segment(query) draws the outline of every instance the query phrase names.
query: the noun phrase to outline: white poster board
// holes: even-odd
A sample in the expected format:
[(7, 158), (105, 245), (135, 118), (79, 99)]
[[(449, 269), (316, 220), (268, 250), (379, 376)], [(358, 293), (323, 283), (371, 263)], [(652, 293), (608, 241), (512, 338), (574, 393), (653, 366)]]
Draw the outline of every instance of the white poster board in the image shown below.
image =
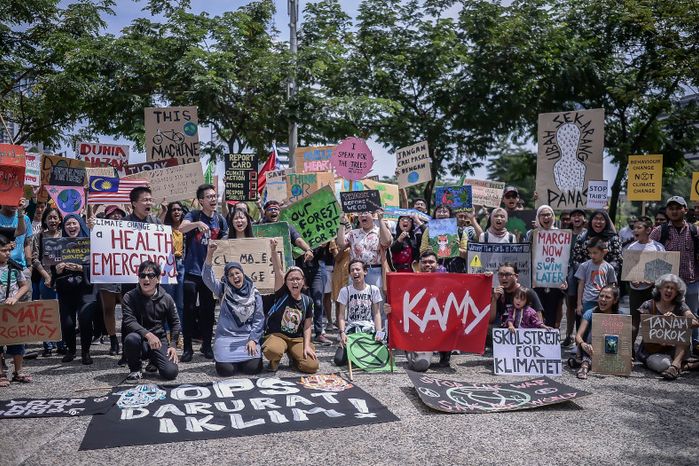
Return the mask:
[(495, 375), (552, 376), (560, 376), (562, 368), (560, 338), (559, 330), (551, 331), (544, 329), (517, 329), (514, 333), (505, 328), (493, 328), (492, 334), (493, 346), (493, 365)]

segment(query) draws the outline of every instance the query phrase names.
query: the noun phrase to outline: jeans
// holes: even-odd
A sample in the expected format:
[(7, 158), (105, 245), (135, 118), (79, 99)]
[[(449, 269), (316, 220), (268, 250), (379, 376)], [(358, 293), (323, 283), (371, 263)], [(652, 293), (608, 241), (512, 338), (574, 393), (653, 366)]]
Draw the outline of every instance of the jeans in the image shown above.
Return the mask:
[[(202, 340), (202, 350), (211, 349), (212, 333), (213, 333), (215, 302), (212, 291), (204, 284), (201, 276), (186, 273), (184, 281), (184, 309), (182, 327), (183, 327), (184, 351), (193, 351), (192, 346), (192, 340), (197, 324), (197, 317)], [(199, 304), (197, 316), (196, 307), (197, 300)]]
[(168, 348), (168, 343), (165, 339), (161, 341), (161, 346), (158, 350), (151, 349), (147, 341), (137, 333), (133, 332), (125, 336), (124, 345), (124, 354), (131, 372), (136, 372), (140, 371), (142, 366), (141, 359), (149, 358), (151, 363), (156, 366), (161, 377), (166, 380), (174, 380), (178, 374), (178, 366), (168, 358), (167, 352)]
[(314, 332), (317, 337), (323, 334), (323, 325), (324, 307), (323, 298), (327, 277), (325, 262), (321, 260), (319, 263), (319, 267), (308, 274), (310, 296), (313, 300), (314, 306), (314, 315), (313, 320)]
[(177, 283), (173, 284), (161, 285), (164, 290), (172, 297), (175, 302), (180, 322), (181, 323), (183, 322), (184, 312), (184, 273), (185, 275), (184, 263), (182, 259), (176, 259)]

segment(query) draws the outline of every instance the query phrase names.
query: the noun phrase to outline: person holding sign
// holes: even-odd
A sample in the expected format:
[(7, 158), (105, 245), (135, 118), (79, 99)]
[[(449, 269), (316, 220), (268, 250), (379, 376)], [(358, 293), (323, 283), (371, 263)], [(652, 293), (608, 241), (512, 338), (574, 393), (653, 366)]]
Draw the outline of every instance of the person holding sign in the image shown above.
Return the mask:
[(259, 343), (264, 327), (264, 315), (261, 295), (254, 285), (251, 278), (246, 275), (240, 262), (230, 262), (225, 265), (223, 277), (217, 281), (213, 269), (213, 257), (217, 247), (216, 242), (210, 242), (202, 271), (202, 278), (207, 286), (221, 302), (220, 314), (215, 332), (214, 349), (213, 347), (216, 372), (220, 377), (231, 377), (237, 374), (254, 375), (262, 370), (262, 360)]
[(386, 222), (383, 219), (383, 209), (377, 209), (376, 214), (379, 226), (375, 226), (372, 212), (363, 212), (359, 214), (359, 228), (353, 229), (345, 235), (345, 227), (349, 222), (346, 215), (342, 215), (342, 223), (338, 229), (337, 238), (337, 244), (339, 253), (350, 247), (350, 258), (360, 260), (368, 264), (369, 271), (366, 277), (366, 282), (381, 288), (382, 284), (382, 264), (384, 257), (384, 251), (390, 247), (392, 242), (392, 236)]
[(302, 373), (313, 373), (317, 372), (319, 365), (311, 337), (313, 327), (314, 305), (313, 300), (302, 292), (305, 283), (303, 269), (293, 266), (284, 274), (279, 256), (276, 251), (277, 243), (276, 239), (270, 239), (275, 279), (275, 293), (262, 298), (265, 309), (269, 309), (267, 316), (266, 337), (262, 347), (263, 354), (269, 361), (269, 370), (276, 371), (282, 356), (286, 353), (291, 361)]
[[(657, 315), (687, 317), (692, 319), (691, 328), (699, 328), (699, 322), (685, 302), (685, 296), (687, 288), (683, 280), (674, 274), (664, 274), (656, 280), (652, 293), (652, 298), (644, 302), (638, 309), (640, 315)], [(685, 346), (665, 346), (657, 344), (642, 342), (637, 353), (637, 358), (648, 368), (659, 373), (667, 380), (674, 380), (678, 378), (682, 369), (682, 364), (688, 354), (689, 347)], [(638, 331), (635, 323), (634, 330), (636, 335)]]

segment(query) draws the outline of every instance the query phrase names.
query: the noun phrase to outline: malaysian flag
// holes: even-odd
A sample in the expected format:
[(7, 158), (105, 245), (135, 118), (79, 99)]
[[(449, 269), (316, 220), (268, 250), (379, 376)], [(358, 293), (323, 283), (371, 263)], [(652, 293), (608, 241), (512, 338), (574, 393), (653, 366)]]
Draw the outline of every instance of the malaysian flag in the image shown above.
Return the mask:
[(88, 205), (99, 204), (127, 204), (130, 202), (129, 195), (132, 189), (142, 186), (148, 186), (148, 181), (139, 179), (123, 179), (99, 176), (89, 178), (87, 202)]

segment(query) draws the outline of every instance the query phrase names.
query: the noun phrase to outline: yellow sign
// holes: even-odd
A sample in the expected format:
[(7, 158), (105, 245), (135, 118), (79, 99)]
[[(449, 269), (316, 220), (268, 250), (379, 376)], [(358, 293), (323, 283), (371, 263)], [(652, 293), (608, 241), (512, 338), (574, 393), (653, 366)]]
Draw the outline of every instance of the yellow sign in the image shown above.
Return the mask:
[(482, 266), (481, 262), (478, 255), (474, 255), (474, 256), (470, 263), (470, 266), (474, 268), (481, 268)]
[(663, 166), (662, 155), (630, 155), (628, 158), (628, 170), (627, 199), (631, 201), (660, 201), (662, 198), (662, 178)]
[(692, 180), (690, 190), (690, 200), (693, 201), (699, 201), (699, 172), (693, 172)]

